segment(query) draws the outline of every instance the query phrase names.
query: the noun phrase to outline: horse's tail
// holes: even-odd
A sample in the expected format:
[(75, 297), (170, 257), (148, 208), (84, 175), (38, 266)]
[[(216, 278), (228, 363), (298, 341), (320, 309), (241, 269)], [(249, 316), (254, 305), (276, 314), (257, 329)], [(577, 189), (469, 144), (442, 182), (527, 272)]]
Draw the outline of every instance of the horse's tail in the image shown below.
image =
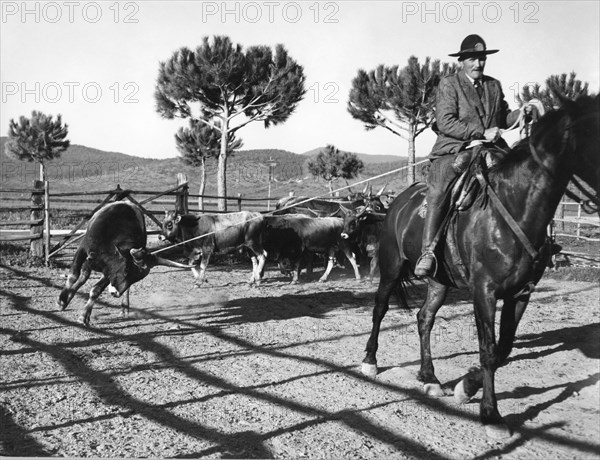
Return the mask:
[(405, 263), (402, 269), (399, 282), (398, 283), (395, 290), (393, 292), (397, 298), (399, 306), (404, 309), (411, 309), (410, 303), (411, 297), (409, 293), (409, 287), (415, 287), (412, 276), (412, 271), (409, 265), (409, 263)]

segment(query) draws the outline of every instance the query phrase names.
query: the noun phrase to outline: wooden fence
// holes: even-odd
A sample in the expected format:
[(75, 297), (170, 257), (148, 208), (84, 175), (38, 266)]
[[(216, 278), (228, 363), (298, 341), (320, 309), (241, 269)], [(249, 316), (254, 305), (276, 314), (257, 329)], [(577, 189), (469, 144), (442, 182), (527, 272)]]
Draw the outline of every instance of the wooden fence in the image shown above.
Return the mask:
[[(168, 210), (177, 210), (184, 213), (217, 212), (217, 196), (190, 194), (185, 175), (179, 173), (176, 186), (163, 191), (151, 190), (135, 190), (123, 189), (119, 186), (112, 190), (52, 193), (47, 183), (35, 181), (32, 189), (0, 189), (0, 242), (29, 242), (32, 255), (45, 258), (46, 262), (62, 254), (80, 240), (85, 233), (85, 227), (90, 217), (99, 209), (108, 203), (117, 200), (128, 200), (140, 206), (146, 217), (149, 224), (149, 235), (160, 234), (161, 221), (158, 217)], [(266, 212), (277, 198), (248, 198), (239, 194), (234, 197), (226, 197), (229, 209)], [(190, 206), (190, 198), (197, 199), (203, 197), (203, 209)], [(19, 227), (8, 231), (8, 227)]]
[[(163, 191), (151, 190), (125, 190), (118, 187), (112, 190), (52, 193), (47, 182), (34, 181), (32, 189), (0, 189), (0, 242), (29, 242), (32, 255), (45, 257), (46, 261), (63, 253), (66, 248), (72, 247), (84, 235), (87, 222), (94, 213), (107, 203), (119, 199), (126, 199), (140, 206), (147, 217), (149, 225), (148, 235), (160, 234), (161, 221), (156, 217), (168, 210), (175, 209), (185, 213), (216, 212), (218, 196), (190, 194), (185, 176), (179, 173), (176, 186)], [(596, 215), (585, 215), (580, 204), (570, 201), (562, 201), (558, 207), (552, 224), (556, 236), (575, 238), (592, 242), (600, 242), (600, 223)], [(226, 197), (229, 209), (267, 212), (278, 198), (266, 198), (244, 197), (238, 194), (234, 197)], [(199, 198), (203, 198), (203, 210), (190, 205), (190, 199), (197, 204)], [(19, 227), (18, 229), (6, 230), (13, 227)]]
[(600, 222), (596, 214), (585, 214), (581, 205), (573, 201), (564, 201), (559, 204), (555, 214), (554, 220), (555, 236), (572, 237), (592, 242), (600, 242)]

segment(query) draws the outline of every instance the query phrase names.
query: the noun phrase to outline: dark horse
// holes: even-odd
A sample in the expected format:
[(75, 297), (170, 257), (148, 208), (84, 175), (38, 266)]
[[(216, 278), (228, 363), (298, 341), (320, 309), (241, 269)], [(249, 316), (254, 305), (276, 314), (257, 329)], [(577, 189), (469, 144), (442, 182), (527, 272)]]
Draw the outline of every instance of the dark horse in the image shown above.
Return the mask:
[[(469, 289), (472, 295), (479, 342), (480, 368), (471, 368), (455, 388), (455, 398), (464, 403), (482, 387), (483, 393), (480, 409), (480, 417), (490, 437), (507, 437), (510, 432), (498, 410), (494, 386), (495, 370), (504, 364), (512, 348), (516, 330), (534, 287), (543, 274), (548, 256), (546, 240), (546, 229), (575, 170), (590, 170), (590, 180), (598, 176), (600, 135), (599, 120), (599, 99), (585, 96), (576, 101), (562, 100), (563, 108), (547, 113), (535, 126), (530, 137), (518, 143), (499, 164), (484, 174), (497, 197), (519, 226), (515, 231), (500, 214), (498, 205), (490, 198), (491, 192), (480, 193), (471, 207), (454, 215), (443, 242), (438, 245), (437, 257), (439, 265), (436, 275), (428, 280), (427, 297), (417, 316), (421, 347), (421, 365), (417, 378), (424, 383), (425, 393), (444, 394), (435, 374), (430, 351), (430, 334), (436, 314), (443, 304), (449, 287)], [(388, 210), (380, 243), (380, 261), (381, 275), (373, 315), (373, 325), (362, 367), (365, 374), (376, 375), (376, 355), (381, 321), (388, 310), (390, 293), (399, 291), (402, 303), (406, 305), (405, 283), (409, 278), (420, 254), (423, 224), (422, 206), (426, 187), (422, 184), (415, 184), (402, 192), (393, 202)], [(503, 300), (498, 344), (495, 335), (496, 302)], [(519, 227), (524, 234), (523, 238), (516, 237)]]

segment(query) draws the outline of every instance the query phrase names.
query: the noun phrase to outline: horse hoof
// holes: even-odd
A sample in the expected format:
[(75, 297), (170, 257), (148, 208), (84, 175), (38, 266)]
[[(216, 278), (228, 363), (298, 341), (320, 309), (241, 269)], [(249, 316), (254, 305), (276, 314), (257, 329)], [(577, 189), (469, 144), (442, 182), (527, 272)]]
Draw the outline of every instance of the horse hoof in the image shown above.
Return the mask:
[(83, 315), (79, 317), (79, 321), (81, 322), (84, 327), (89, 328), (90, 324), (90, 320)]
[(503, 423), (499, 424), (489, 424), (484, 426), (485, 428), (486, 434), (489, 438), (494, 439), (505, 439), (511, 437), (511, 432), (507, 425)]
[(423, 390), (425, 394), (429, 396), (438, 397), (445, 396), (446, 394), (439, 383), (428, 383), (423, 385)]
[(468, 402), (471, 398), (471, 396), (469, 396), (465, 390), (464, 385), (464, 379), (461, 379), (455, 387), (454, 390), (454, 398), (456, 402), (460, 404), (464, 404)]
[(377, 374), (377, 365), (375, 364), (362, 363), (361, 367), (361, 371), (363, 375), (370, 377), (375, 377)]

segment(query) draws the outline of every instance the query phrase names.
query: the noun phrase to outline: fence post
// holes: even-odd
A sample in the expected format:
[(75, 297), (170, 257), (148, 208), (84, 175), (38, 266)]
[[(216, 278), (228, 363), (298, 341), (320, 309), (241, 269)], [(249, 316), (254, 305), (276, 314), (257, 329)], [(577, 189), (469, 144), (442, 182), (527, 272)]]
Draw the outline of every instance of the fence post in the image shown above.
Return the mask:
[(242, 194), (240, 193), (238, 193), (237, 201), (238, 205), (238, 209), (241, 213), (242, 209)]
[[(566, 206), (564, 202), (561, 202), (560, 205), (560, 209), (559, 218), (561, 219), (560, 222), (560, 229), (563, 233), (565, 229), (565, 221), (564, 223), (565, 215), (565, 208)], [(564, 201), (564, 196), (563, 199)]]
[(45, 180), (44, 183), (44, 234), (45, 256), (45, 261), (47, 266), (49, 263), (49, 259), (51, 238), (50, 231), (50, 223), (49, 200), (49, 181)]
[(177, 178), (177, 185), (183, 185), (183, 186), (176, 196), (176, 201), (175, 206), (177, 214), (188, 214), (189, 210), (188, 204), (189, 192), (189, 187), (187, 184), (187, 176), (183, 173), (178, 173)]
[(582, 207), (581, 203), (578, 203), (578, 204), (577, 221), (578, 219), (576, 233), (577, 239), (580, 239), (581, 233), (581, 215)]
[[(42, 238), (44, 222), (40, 222), (39, 224), (31, 225), (30, 228), (30, 251), (32, 256), (37, 257), (44, 257), (44, 242)], [(33, 185), (34, 189), (38, 190), (41, 192), (32, 191), (31, 200), (32, 204), (31, 215), (31, 220), (37, 220), (43, 218), (44, 212), (42, 205), (44, 185), (44, 181), (34, 180)]]

